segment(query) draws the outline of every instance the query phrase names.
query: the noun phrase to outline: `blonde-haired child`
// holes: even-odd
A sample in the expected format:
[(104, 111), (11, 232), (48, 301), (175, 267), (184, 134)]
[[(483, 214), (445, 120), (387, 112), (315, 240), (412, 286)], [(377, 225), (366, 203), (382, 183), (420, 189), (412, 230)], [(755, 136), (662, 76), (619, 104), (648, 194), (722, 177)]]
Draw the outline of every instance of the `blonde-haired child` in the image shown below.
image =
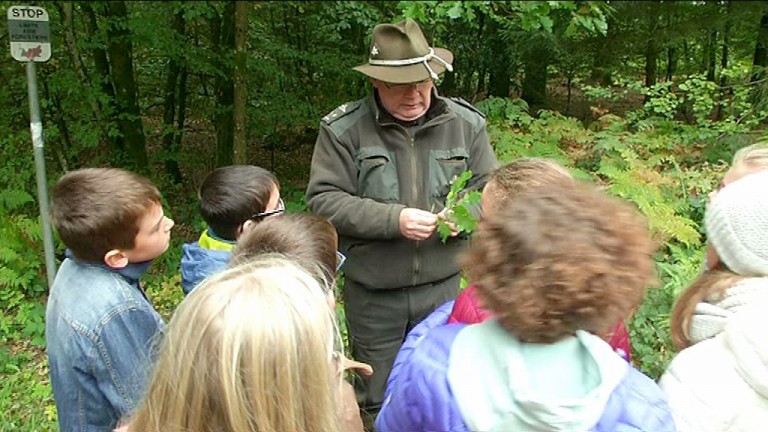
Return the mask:
[[(286, 256), (310, 272), (325, 290), (328, 304), (333, 311), (336, 307), (336, 300), (333, 288), (336, 286), (336, 276), (346, 258), (338, 251), (338, 237), (335, 229), (328, 219), (318, 215), (306, 213), (295, 213), (265, 220), (239, 238), (230, 261), (231, 265), (247, 262), (265, 254), (274, 253)], [(341, 431), (346, 432), (363, 431), (363, 425), (353, 389), (349, 383), (343, 381), (337, 408)], [(370, 365), (354, 361), (341, 356), (343, 370), (355, 370), (365, 376), (372, 375), (374, 371)]]
[(266, 255), (228, 269), (207, 279), (188, 296), (175, 313), (169, 325), (147, 393), (125, 430), (147, 432), (217, 431), (246, 432), (271, 432), (338, 431), (334, 402), (340, 384), (337, 371), (340, 366), (334, 350), (338, 335), (335, 318), (327, 306), (323, 291), (313, 277), (297, 265), (279, 256)]

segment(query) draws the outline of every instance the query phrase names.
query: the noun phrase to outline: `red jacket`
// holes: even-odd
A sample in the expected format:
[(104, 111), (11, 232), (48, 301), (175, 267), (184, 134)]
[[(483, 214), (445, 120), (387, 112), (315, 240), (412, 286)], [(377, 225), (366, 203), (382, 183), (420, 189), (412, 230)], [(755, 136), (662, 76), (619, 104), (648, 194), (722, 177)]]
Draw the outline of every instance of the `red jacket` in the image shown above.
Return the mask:
[[(452, 312), (448, 319), (448, 323), (457, 323), (472, 324), (479, 323), (484, 321), (492, 316), (491, 312), (483, 308), (479, 303), (475, 293), (476, 289), (475, 285), (470, 285), (459, 294), (454, 304)], [(616, 324), (612, 330), (611, 336), (608, 342), (615, 351), (629, 362), (631, 363), (631, 348), (629, 335), (624, 321), (622, 320)]]

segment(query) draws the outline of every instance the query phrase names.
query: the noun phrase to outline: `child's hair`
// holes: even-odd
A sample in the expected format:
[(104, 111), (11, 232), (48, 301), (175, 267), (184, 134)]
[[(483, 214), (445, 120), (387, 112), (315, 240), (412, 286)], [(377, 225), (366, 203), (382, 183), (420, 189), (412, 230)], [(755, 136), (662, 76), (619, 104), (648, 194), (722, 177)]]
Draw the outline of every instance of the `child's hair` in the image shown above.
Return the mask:
[(233, 265), (249, 261), (262, 254), (269, 253), (279, 253), (295, 260), (318, 279), (321, 284), (329, 288), (333, 287), (336, 275), (337, 259), (337, 233), (333, 225), (325, 218), (317, 215), (306, 213), (294, 213), (275, 218), (266, 219), (251, 230), (239, 238), (230, 260)]
[(102, 262), (106, 253), (113, 249), (129, 250), (135, 247), (135, 239), (140, 227), (141, 220), (152, 206), (161, 203), (161, 196), (157, 188), (150, 180), (132, 172), (115, 168), (86, 168), (66, 173), (52, 189), (52, 221), (62, 241), (78, 259), (88, 262)]
[(734, 154), (732, 167), (742, 164), (751, 171), (754, 170), (768, 169), (768, 142), (759, 142), (740, 149)]
[(278, 180), (271, 172), (260, 167), (249, 165), (232, 165), (216, 168), (208, 174), (201, 185), (199, 191), (199, 206), (202, 217), (216, 235), (226, 240), (234, 241), (237, 236), (238, 227), (254, 215), (265, 211), (274, 187), (279, 189)]
[(673, 342), (678, 349), (683, 349), (691, 344), (690, 333), (690, 324), (696, 305), (700, 302), (716, 298), (740, 281), (748, 277), (768, 276), (768, 194), (768, 170), (747, 176), (736, 181), (719, 191), (706, 210), (704, 222), (709, 241), (720, 258), (718, 267), (709, 271), (705, 271), (678, 299), (673, 309), (671, 317), (671, 332)]
[(653, 257), (654, 247), (645, 222), (633, 207), (590, 186), (575, 181), (567, 186), (540, 188), (521, 195), (484, 220), (473, 236), (473, 244), (462, 259), (470, 280), (475, 284), (481, 303), (494, 313), (502, 327), (522, 341), (540, 343), (553, 343), (582, 329), (599, 335), (605, 333), (640, 303), (647, 287), (655, 281)]
[(494, 207), (499, 208), (530, 188), (545, 185), (559, 185), (572, 183), (573, 178), (566, 168), (551, 159), (529, 157), (518, 159), (495, 169), (491, 174), (487, 182), (492, 184), (484, 193), (489, 193)]
[(145, 432), (227, 431), (297, 432), (306, 431), (336, 431), (335, 399), (338, 386), (336, 357), (333, 349), (339, 339), (334, 317), (317, 282), (305, 271), (286, 259), (275, 255), (264, 255), (249, 262), (230, 268), (207, 279), (182, 302), (169, 324), (145, 397), (130, 421), (129, 430)]

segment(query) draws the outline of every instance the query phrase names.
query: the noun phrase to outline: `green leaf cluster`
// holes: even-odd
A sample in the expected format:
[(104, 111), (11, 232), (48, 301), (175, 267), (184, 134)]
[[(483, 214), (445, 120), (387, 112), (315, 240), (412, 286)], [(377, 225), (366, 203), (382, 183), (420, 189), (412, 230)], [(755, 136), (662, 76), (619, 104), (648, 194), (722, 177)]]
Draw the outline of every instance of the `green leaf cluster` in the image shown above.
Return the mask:
[(445, 209), (443, 213), (445, 220), (438, 218), (437, 225), (437, 231), (444, 243), (451, 235), (452, 231), (447, 222), (451, 223), (459, 234), (465, 233), (469, 235), (477, 226), (477, 218), (473, 212), (473, 208), (477, 207), (481, 199), (481, 194), (478, 190), (465, 191), (468, 182), (472, 177), (472, 171), (464, 171), (452, 180), (448, 194), (446, 198)]

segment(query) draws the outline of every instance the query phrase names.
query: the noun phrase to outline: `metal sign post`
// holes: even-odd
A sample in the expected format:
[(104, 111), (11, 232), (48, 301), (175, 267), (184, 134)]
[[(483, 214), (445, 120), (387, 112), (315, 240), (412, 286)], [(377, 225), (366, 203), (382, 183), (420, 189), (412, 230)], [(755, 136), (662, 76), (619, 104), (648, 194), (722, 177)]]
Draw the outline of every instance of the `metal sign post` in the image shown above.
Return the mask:
[(36, 62), (44, 62), (50, 59), (51, 53), (49, 19), (48, 13), (43, 8), (34, 6), (11, 6), (7, 13), (10, 45), (11, 53), (14, 59), (26, 63), (26, 70), (30, 111), (30, 127), (35, 161), (38, 198), (42, 222), (42, 229), (48, 285), (52, 287), (56, 271), (53, 238), (49, 218), (50, 213), (49, 208), (44, 152), (44, 141), (36, 81)]

